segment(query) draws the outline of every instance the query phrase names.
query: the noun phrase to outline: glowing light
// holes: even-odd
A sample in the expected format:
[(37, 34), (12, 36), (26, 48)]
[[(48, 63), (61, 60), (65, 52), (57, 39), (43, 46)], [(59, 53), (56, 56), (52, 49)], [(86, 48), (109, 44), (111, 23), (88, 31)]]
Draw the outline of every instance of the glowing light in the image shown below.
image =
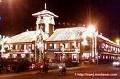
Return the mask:
[(21, 54), (21, 57), (24, 58), (25, 58), (25, 54)]
[(90, 53), (83, 53), (82, 57), (88, 59), (90, 57)]
[(119, 46), (120, 44), (120, 40), (118, 39), (116, 39), (116, 42)]
[(1, 52), (5, 52), (5, 50), (3, 46), (2, 47)]
[(6, 54), (2, 54), (2, 58), (6, 58), (6, 59), (11, 55), (8, 53)]
[(13, 54), (13, 58), (16, 58), (17, 56), (17, 54)]
[(120, 62), (118, 61), (116, 61), (112, 63), (114, 67), (115, 66), (119, 66), (120, 64)]
[(86, 39), (83, 39), (82, 43), (81, 41), (82, 45), (88, 45), (88, 43)]
[(86, 36), (92, 37), (93, 36), (93, 32), (94, 34), (96, 30), (94, 25), (88, 25), (87, 29), (86, 30), (83, 34), (84, 38)]
[(95, 33), (96, 29), (94, 25), (88, 25), (87, 30), (88, 32)]

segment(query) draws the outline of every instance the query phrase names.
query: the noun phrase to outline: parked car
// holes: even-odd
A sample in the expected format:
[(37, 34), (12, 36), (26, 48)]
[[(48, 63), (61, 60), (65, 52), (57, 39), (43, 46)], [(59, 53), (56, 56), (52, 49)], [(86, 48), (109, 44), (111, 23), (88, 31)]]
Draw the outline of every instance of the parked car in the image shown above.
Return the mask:
[(116, 60), (118, 61), (113, 61), (112, 64), (114, 67), (120, 67), (120, 61)]

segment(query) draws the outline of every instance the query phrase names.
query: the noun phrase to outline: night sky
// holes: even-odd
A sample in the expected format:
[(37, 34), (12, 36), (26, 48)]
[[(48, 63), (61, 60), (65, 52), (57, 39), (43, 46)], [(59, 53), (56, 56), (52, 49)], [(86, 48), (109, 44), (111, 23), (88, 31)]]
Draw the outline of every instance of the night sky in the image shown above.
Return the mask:
[(10, 36), (26, 31), (27, 29), (32, 30), (34, 30), (36, 25), (36, 18), (32, 16), (32, 14), (42, 10), (44, 9), (44, 5), (45, 1), (47, 5), (47, 10), (48, 10), (54, 13), (60, 17), (55, 19), (56, 23), (55, 28), (74, 27), (82, 25), (86, 25), (90, 22), (96, 25), (97, 29), (105, 36), (113, 40), (114, 40), (115, 37), (119, 37), (120, 33), (119, 29), (120, 23), (120, 0), (2, 0), (2, 1), (0, 4), (0, 34)]

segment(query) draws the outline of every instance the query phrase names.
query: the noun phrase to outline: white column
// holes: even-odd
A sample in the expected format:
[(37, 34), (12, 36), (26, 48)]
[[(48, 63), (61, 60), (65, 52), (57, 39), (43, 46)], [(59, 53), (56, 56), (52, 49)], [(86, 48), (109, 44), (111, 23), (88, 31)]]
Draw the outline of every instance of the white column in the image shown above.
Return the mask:
[(93, 59), (94, 57), (94, 47), (95, 43), (94, 45), (95, 41), (94, 42), (95, 38), (94, 40), (94, 35), (93, 33), (92, 40), (92, 49), (91, 54)]

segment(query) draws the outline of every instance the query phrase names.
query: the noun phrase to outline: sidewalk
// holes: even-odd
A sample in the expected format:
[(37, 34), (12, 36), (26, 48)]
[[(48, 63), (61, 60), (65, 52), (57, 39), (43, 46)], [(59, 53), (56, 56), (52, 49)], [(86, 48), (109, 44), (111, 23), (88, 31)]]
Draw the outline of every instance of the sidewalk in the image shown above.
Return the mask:
[[(38, 71), (29, 71), (27, 72), (14, 73), (4, 74), (0, 74), (0, 78), (3, 77), (8, 77), (15, 76), (26, 75), (30, 75), (35, 74), (40, 72)], [(70, 67), (66, 69), (69, 70), (70, 70), (82, 68), (86, 68), (88, 66), (82, 65), (81, 66), (75, 67)], [(58, 69), (52, 69), (54, 70), (49, 70), (49, 72), (58, 71)]]

